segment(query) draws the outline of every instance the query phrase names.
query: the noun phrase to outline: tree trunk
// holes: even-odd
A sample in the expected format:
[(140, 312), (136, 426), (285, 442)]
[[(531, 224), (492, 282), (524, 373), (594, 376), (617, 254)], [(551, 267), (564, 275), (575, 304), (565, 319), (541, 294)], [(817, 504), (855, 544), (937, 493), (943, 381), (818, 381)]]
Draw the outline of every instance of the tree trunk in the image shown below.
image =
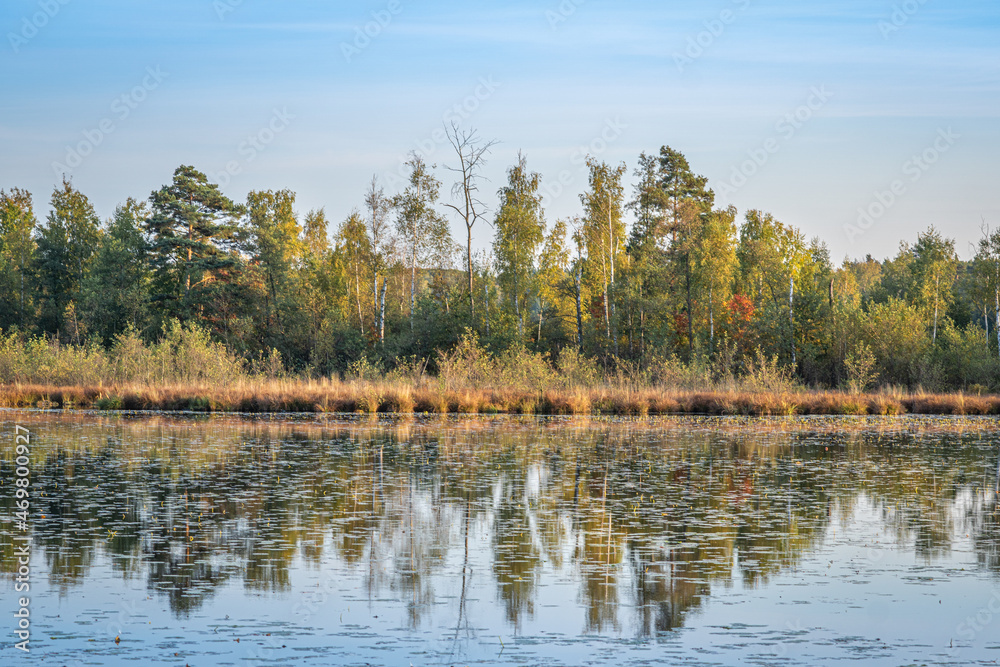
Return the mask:
[(934, 315), (933, 334), (932, 339), (932, 343), (936, 344), (936, 337), (938, 325), (939, 303), (938, 304), (939, 286), (939, 278), (935, 277)]
[(710, 327), (710, 349), (714, 352), (714, 289), (710, 287), (709, 319)]
[(515, 291), (514, 297), (515, 309), (516, 318), (518, 323), (518, 332), (519, 336), (523, 336), (523, 320), (521, 312), (520, 302), (519, 295), (517, 291), (516, 280), (514, 289)]
[(387, 286), (387, 279), (383, 277), (382, 286), (379, 307), (380, 311), (379, 320), (379, 331), (380, 343), (384, 344), (385, 330), (385, 309)]
[(484, 280), (484, 297), (485, 319), (484, 317), (485, 325), (486, 335), (490, 336), (489, 306), (489, 282)]
[(690, 253), (685, 253), (685, 271), (686, 293), (686, 298), (689, 344), (688, 342), (689, 354), (688, 361), (690, 362), (693, 358), (693, 305), (691, 293), (691, 280)]
[(475, 324), (475, 306), (474, 295), (473, 270), (471, 246), (472, 242), (472, 225), (467, 223), (467, 265), (468, 281), (470, 312), (470, 320)]
[(411, 333), (414, 327), (413, 315), (414, 317), (415, 297), (415, 244), (413, 245), (414, 251), (411, 255), (411, 274), (410, 297), (410, 321)]
[(936, 340), (938, 317), (938, 304), (935, 298), (934, 317), (932, 343), (936, 344)]
[[(187, 305), (189, 297), (190, 285), (190, 279), (191, 263), (193, 255), (189, 244), (187, 251), (187, 264), (185, 267), (185, 289), (184, 298), (185, 306)], [(192, 226), (189, 224), (188, 228), (187, 239), (190, 243), (193, 233)]]
[(797, 365), (795, 343), (794, 312), (794, 275), (790, 279), (789, 304), (790, 329), (791, 335), (790, 339), (791, 345), (791, 354), (793, 367)]
[(614, 250), (615, 246), (614, 233), (612, 222), (610, 198), (609, 194), (608, 210), (609, 246), (610, 284), (607, 294), (610, 301), (610, 310), (613, 321), (611, 325), (615, 357), (619, 356), (617, 321), (617, 315), (614, 291), (615, 285), (615, 267)]
[(357, 264), (355, 264), (355, 283), (356, 301), (359, 318), (359, 330), (363, 337), (364, 333), (364, 327), (362, 307), (360, 294), (361, 290), (360, 285), (360, 272)]
[[(582, 322), (581, 286), (582, 282), (582, 265), (577, 268), (575, 275), (575, 301), (576, 309), (577, 331), (577, 342), (578, 348), (582, 350), (582, 335), (583, 331)], [(998, 312), (998, 318), (1000, 318), (1000, 312)]]
[[(998, 282), (995, 290), (996, 304), (995, 315), (996, 313), (995, 325), (998, 347), (998, 355), (1000, 355), (1000, 282)], [(998, 270), (1000, 270), (1000, 263), (998, 263)]]
[(543, 304), (541, 298), (539, 298), (538, 301), (539, 314), (538, 335), (536, 341), (539, 345), (541, 342), (542, 331), (543, 315)]

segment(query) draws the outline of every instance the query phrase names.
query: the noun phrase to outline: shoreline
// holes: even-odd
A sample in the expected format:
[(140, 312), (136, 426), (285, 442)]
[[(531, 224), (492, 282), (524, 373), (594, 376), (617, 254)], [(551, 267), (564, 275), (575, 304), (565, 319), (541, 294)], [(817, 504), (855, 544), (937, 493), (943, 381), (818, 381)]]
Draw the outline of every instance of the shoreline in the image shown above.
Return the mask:
[(820, 390), (692, 390), (661, 388), (579, 387), (541, 389), (536, 391), (514, 388), (441, 387), (432, 381), (418, 384), (317, 380), (274, 380), (220, 387), (205, 385), (119, 385), (67, 386), (28, 384), (0, 384), (0, 408), (43, 408), (67, 410), (196, 412), (201, 413), (246, 413), (437, 414), (480, 415), (510, 414), (565, 416), (666, 416), (670, 415), (735, 416), (852, 415), (856, 416), (941, 415), (1000, 415), (1000, 394), (976, 394), (885, 391), (858, 394)]

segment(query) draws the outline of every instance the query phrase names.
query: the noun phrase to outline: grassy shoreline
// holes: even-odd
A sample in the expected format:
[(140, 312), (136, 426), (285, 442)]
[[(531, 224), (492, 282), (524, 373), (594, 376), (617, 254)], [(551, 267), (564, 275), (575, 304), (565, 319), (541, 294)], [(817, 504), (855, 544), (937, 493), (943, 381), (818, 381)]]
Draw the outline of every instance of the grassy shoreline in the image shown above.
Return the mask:
[(739, 415), (762, 416), (824, 415), (1000, 415), (1000, 395), (888, 391), (860, 394), (820, 390), (744, 391), (598, 387), (551, 388), (534, 391), (516, 388), (449, 388), (433, 382), (422, 383), (287, 379), (281, 380), (239, 381), (224, 387), (205, 384), (138, 384), (67, 386), (16, 383), (0, 385), (0, 407), (117, 410), (143, 410), (260, 413), (329, 413), (611, 415), (632, 416), (658, 415)]

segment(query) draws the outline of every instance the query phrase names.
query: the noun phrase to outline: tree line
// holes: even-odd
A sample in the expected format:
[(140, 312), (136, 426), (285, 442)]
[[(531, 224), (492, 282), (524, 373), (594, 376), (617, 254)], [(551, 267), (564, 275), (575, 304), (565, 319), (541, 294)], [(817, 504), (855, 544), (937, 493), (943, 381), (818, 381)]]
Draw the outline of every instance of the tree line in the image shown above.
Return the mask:
[[(891, 385), (932, 388), (990, 388), (1000, 384), (1000, 232), (984, 226), (975, 259), (960, 261), (953, 241), (932, 227), (901, 243), (896, 257), (832, 260), (825, 244), (763, 211), (716, 207), (714, 192), (681, 153), (669, 147), (640, 155), (631, 175), (626, 165), (587, 158), (588, 182), (577, 215), (549, 223), (545, 216), (541, 177), (520, 153), (493, 198), (482, 172), (494, 144), (454, 125), (448, 135), (455, 155), (441, 176), (415, 152), (408, 157), (405, 188), (389, 194), (374, 177), (352, 213), (333, 225), (322, 209), (298, 215), (292, 190), (255, 191), (236, 203), (191, 165), (177, 168), (171, 181), (144, 199), (128, 198), (103, 222), (87, 197), (67, 179), (54, 188), (46, 220), (36, 220), (31, 193), (15, 187), (0, 192), (0, 327), (8, 334), (49, 337), (73, 345), (111, 345), (121, 335), (136, 332), (152, 342), (176, 322), (204, 329), (231, 351), (247, 360), (280, 354), (287, 368), (310, 376), (342, 373), (360, 362), (384, 371), (404, 362), (432, 370), (440, 356), (470, 334), (494, 354), (520, 349), (558, 360), (567, 350), (596, 359), (608, 372), (639, 368), (655, 359), (674, 359), (713, 376), (738, 375), (762, 360), (784, 366), (806, 384), (825, 387)], [(473, 250), (473, 232), (488, 225), (493, 240), (486, 252)], [(460, 224), (461, 238), (455, 241), (447, 213)]]

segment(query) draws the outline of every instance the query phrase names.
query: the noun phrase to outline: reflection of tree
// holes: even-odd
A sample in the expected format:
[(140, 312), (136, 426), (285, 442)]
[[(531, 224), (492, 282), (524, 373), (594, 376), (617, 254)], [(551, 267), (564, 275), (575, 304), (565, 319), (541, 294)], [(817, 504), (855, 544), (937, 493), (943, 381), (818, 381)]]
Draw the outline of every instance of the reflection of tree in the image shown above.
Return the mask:
[(1000, 573), (1000, 504), (995, 492), (987, 503), (978, 504), (975, 508), (973, 516), (974, 544), (978, 562), (980, 566), (995, 573)]
[(493, 527), (493, 571), (497, 581), (499, 593), (505, 604), (507, 621), (519, 628), (522, 614), (534, 615), (533, 595), (541, 561), (538, 548), (533, 537), (533, 531), (528, 511), (528, 499), (524, 496), (523, 474), (511, 478), (505, 477), (500, 479), (500, 502), (495, 511)]
[[(681, 627), (717, 586), (758, 586), (794, 566), (823, 539), (832, 516), (847, 519), (862, 498), (877, 509), (885, 528), (928, 560), (946, 554), (956, 532), (971, 532), (980, 564), (1000, 573), (1000, 528), (995, 497), (980, 491), (995, 475), (995, 451), (983, 466), (983, 447), (970, 434), (816, 434), (762, 430), (660, 429), (627, 423), (529, 420), (346, 423), (312, 426), (231, 421), (176, 422), (155, 420), (40, 424), (39, 440), (52, 444), (35, 455), (34, 538), (54, 583), (64, 591), (83, 580), (102, 553), (123, 577), (146, 576), (149, 588), (166, 596), (176, 614), (190, 613), (230, 580), (264, 593), (288, 591), (291, 562), (298, 556), (316, 567), (333, 558), (363, 578), (371, 601), (392, 591), (406, 607), (411, 629), (424, 623), (440, 576), (456, 576), (455, 639), (470, 628), (468, 600), (471, 550), (485, 547), (469, 537), (471, 525), (488, 531), (492, 577), (509, 623), (517, 629), (534, 615), (539, 588), (553, 571), (576, 573), (587, 632), (630, 630), (643, 637)], [(14, 545), (7, 530), (0, 533), (4, 572), (10, 577)], [(0, 510), (14, 511), (10, 487), (0, 487)]]

